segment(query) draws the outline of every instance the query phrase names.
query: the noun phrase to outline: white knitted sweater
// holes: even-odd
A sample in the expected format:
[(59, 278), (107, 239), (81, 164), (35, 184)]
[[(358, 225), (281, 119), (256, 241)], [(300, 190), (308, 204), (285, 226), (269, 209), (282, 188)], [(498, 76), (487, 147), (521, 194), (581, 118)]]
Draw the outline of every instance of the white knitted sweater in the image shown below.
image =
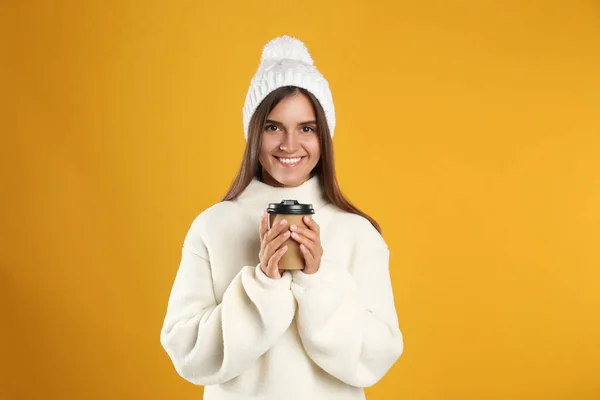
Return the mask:
[[(382, 237), (365, 218), (342, 211), (324, 198), (318, 177), (314, 177), (297, 188), (278, 188), (269, 186), (255, 179), (235, 201), (219, 203), (203, 212), (194, 220), (184, 241), (181, 262), (171, 291), (161, 336), (161, 342), (179, 374), (192, 383), (205, 386), (204, 400), (292, 400), (296, 399), (325, 400), (365, 399), (363, 388), (375, 384), (391, 367), (403, 352), (403, 340), (396, 313), (389, 272), (389, 251)], [(316, 211), (314, 219), (320, 227), (324, 253), (319, 271), (311, 276), (302, 272), (286, 273), (281, 279), (272, 280), (261, 271), (258, 258), (260, 243), (258, 228), (261, 215), (269, 202), (280, 202), (284, 198), (312, 204)]]

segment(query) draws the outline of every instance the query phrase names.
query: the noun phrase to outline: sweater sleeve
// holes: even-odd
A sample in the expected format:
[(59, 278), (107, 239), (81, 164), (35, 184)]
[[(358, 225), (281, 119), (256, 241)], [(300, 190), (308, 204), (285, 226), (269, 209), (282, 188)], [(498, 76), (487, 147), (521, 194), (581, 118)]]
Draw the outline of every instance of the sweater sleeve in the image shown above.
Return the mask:
[(292, 290), (298, 302), (298, 329), (304, 346), (310, 358), (326, 372), (351, 386), (362, 387), (372, 386), (385, 375), (403, 352), (403, 338), (398, 323), (389, 272), (389, 252), (386, 246), (372, 250), (356, 258), (351, 267), (354, 275), (333, 260), (322, 259), (320, 270), (310, 276), (300, 271), (294, 272)]
[(262, 355), (273, 346), (278, 338), (288, 329), (294, 316), (296, 304), (290, 288), (291, 276), (288, 272), (281, 279), (272, 280), (263, 273), (259, 265), (255, 267), (244, 266), (228, 286), (219, 304), (215, 298), (211, 275), (210, 261), (184, 245), (180, 265), (173, 284), (161, 333), (161, 343), (172, 361), (175, 368), (182, 377), (196, 385), (210, 385), (223, 383), (239, 375), (247, 369)]

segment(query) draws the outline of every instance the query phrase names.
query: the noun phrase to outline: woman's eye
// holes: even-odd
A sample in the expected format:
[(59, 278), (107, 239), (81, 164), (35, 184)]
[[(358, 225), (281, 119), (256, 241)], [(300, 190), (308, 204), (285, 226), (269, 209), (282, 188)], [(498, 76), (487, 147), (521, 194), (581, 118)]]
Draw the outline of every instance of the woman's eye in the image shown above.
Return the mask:
[(302, 130), (305, 134), (306, 133), (314, 132), (314, 129), (313, 128), (309, 126), (306, 126), (302, 128)]
[(273, 125), (267, 125), (266, 127), (265, 125), (265, 130), (268, 131), (275, 131), (279, 128), (277, 126)]

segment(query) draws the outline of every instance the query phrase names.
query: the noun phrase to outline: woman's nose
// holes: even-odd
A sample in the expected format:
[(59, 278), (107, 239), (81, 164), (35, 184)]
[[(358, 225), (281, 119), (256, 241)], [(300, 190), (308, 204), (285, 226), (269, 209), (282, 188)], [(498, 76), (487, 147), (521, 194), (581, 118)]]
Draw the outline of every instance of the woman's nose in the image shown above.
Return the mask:
[(287, 152), (291, 153), (295, 152), (298, 148), (299, 147), (299, 143), (297, 135), (294, 133), (286, 133), (283, 137), (280, 145), (280, 149)]

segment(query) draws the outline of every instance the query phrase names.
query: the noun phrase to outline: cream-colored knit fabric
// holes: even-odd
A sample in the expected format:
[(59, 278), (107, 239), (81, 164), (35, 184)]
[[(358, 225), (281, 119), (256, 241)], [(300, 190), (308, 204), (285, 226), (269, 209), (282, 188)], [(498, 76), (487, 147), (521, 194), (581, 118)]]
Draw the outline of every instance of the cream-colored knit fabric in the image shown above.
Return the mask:
[[(272, 187), (255, 179), (235, 201), (219, 203), (199, 214), (192, 224), (184, 240), (181, 261), (174, 280), (161, 333), (161, 342), (178, 373), (189, 382), (204, 386), (204, 400), (365, 400), (364, 388), (375, 384), (387, 373), (403, 351), (403, 338), (398, 322), (389, 271), (389, 250), (383, 238), (364, 217), (343, 212), (326, 200), (317, 176), (298, 187), (290, 188)], [(320, 227), (320, 236), (324, 252), (319, 271), (311, 276), (300, 271), (286, 272), (281, 279), (271, 279), (262, 272), (258, 255), (260, 249), (259, 222), (266, 205), (283, 199), (294, 199), (315, 206), (314, 220)]]
[(281, 87), (288, 86), (296, 86), (308, 90), (318, 99), (325, 113), (332, 138), (336, 124), (335, 111), (331, 91), (327, 81), (315, 66), (313, 60), (304, 43), (297, 39), (289, 36), (282, 36), (272, 40), (266, 44), (263, 50), (260, 64), (256, 73), (251, 81), (243, 109), (244, 138), (248, 139), (248, 129), (251, 118), (259, 105), (269, 93)]

